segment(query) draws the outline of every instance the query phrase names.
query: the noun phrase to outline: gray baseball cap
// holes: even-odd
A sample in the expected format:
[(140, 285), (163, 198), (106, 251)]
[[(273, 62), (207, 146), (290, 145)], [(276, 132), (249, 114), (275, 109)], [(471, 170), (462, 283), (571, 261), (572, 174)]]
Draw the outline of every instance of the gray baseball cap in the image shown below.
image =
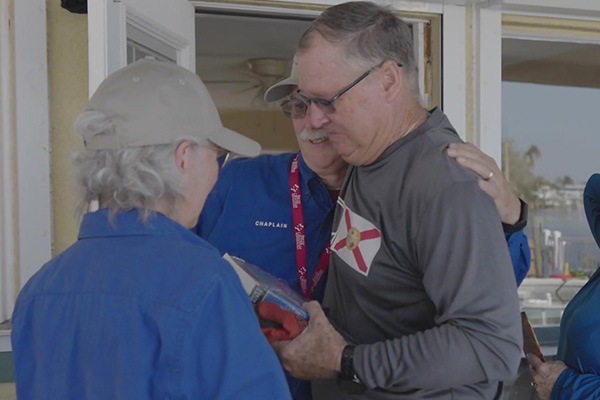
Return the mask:
[(297, 60), (294, 56), (292, 63), (291, 71), (290, 76), (279, 82), (273, 85), (265, 91), (264, 99), (268, 102), (272, 102), (276, 101), (281, 100), (290, 95), (294, 89), (298, 85), (297, 64)]
[(212, 98), (200, 78), (192, 72), (175, 64), (151, 59), (142, 59), (114, 72), (103, 81), (90, 99), (87, 111), (96, 111), (106, 114), (115, 127), (114, 134), (103, 132), (86, 139), (85, 148), (89, 150), (113, 149), (151, 145), (169, 144), (187, 137), (196, 138), (200, 141), (207, 140), (231, 152), (246, 156), (254, 156), (260, 153), (261, 148), (258, 143), (223, 126)]

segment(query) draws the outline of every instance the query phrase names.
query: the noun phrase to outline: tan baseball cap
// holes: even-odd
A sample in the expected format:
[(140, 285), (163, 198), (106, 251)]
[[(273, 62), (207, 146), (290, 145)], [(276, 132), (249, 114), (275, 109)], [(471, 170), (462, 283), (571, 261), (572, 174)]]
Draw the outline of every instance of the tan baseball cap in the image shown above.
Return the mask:
[(173, 63), (147, 59), (142, 59), (114, 72), (103, 81), (90, 99), (87, 111), (100, 111), (110, 118), (115, 127), (115, 133), (100, 133), (84, 140), (87, 150), (113, 149), (151, 145), (169, 144), (187, 137), (196, 138), (200, 141), (207, 140), (231, 152), (246, 156), (254, 156), (260, 153), (261, 148), (258, 143), (229, 129), (223, 127), (215, 105), (206, 87), (197, 75)]
[(291, 94), (294, 89), (298, 84), (297, 65), (297, 60), (294, 56), (292, 63), (291, 71), (290, 72), (290, 76), (279, 82), (273, 85), (265, 91), (264, 99), (268, 102), (272, 102), (277, 101), (283, 99)]

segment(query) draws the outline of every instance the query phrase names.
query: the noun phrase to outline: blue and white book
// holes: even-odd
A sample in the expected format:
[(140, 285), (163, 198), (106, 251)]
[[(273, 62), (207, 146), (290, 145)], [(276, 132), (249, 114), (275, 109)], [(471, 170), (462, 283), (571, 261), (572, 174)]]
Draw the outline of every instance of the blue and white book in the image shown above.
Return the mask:
[(256, 266), (247, 262), (240, 258), (224, 253), (223, 258), (231, 264), (238, 276), (246, 293), (247, 293), (252, 303), (257, 303), (261, 301), (268, 301), (277, 304), (282, 308), (292, 312), (304, 319), (308, 320), (308, 314), (302, 308), (302, 304), (306, 301), (301, 294), (289, 287), (285, 281), (276, 277)]

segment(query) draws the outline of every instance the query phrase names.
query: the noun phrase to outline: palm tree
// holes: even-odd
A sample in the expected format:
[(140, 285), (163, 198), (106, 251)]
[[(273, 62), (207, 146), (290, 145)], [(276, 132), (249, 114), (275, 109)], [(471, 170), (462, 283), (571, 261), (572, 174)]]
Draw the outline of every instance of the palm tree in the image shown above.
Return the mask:
[(533, 168), (535, 161), (535, 159), (540, 158), (541, 154), (537, 146), (535, 145), (531, 145), (524, 155), (528, 165)]
[(558, 179), (559, 183), (562, 187), (565, 187), (567, 185), (571, 185), (574, 183), (573, 179), (569, 176), (565, 176), (563, 177)]

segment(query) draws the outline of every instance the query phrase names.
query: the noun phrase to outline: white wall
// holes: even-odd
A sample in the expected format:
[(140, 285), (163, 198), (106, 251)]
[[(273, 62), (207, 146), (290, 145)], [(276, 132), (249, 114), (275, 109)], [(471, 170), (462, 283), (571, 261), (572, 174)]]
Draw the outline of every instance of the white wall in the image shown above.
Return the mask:
[[(15, 256), (19, 265), (17, 277), (21, 286), (51, 255), (50, 155), (49, 142), (48, 98), (48, 84), (46, 46), (47, 37), (46, 24), (46, 0), (14, 0), (14, 77), (15, 93), (14, 97), (15, 115), (16, 177), (17, 209), (17, 252)], [(0, 339), (0, 351), (10, 351), (10, 343), (7, 336), (3, 335)], [(3, 130), (2, 135), (13, 134)]]
[(16, 136), (19, 247), (20, 282), (21, 286), (45, 262), (51, 257), (50, 160), (48, 102), (48, 73), (46, 44), (47, 40), (46, 21), (46, 0), (16, 0), (14, 4), (15, 60), (15, 114)]

